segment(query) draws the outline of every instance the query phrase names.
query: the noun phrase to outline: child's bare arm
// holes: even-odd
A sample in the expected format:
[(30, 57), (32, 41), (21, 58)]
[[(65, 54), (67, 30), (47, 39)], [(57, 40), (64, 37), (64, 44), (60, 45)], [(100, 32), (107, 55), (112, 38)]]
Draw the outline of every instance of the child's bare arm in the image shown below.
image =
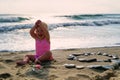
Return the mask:
[(36, 28), (36, 26), (33, 26), (30, 31), (30, 35), (35, 39), (37, 39), (37, 36), (35, 32)]

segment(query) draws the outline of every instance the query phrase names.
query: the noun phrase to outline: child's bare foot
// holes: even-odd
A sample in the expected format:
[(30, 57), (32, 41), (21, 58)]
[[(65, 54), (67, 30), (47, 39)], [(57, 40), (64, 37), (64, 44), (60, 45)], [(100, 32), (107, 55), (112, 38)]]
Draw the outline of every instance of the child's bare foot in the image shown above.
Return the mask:
[(19, 61), (15, 63), (18, 65), (16, 66), (22, 66), (26, 64), (28, 62), (24, 61)]
[(52, 55), (49, 59), (50, 61), (54, 60), (53, 56)]

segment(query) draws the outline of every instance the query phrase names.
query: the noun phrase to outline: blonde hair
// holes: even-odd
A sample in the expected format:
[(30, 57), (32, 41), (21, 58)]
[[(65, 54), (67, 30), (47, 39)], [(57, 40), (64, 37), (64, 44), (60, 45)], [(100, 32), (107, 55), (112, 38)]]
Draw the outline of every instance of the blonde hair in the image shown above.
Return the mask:
[(50, 43), (50, 36), (47, 24), (45, 22), (41, 22), (41, 28), (42, 26), (44, 30), (43, 31), (45, 37)]

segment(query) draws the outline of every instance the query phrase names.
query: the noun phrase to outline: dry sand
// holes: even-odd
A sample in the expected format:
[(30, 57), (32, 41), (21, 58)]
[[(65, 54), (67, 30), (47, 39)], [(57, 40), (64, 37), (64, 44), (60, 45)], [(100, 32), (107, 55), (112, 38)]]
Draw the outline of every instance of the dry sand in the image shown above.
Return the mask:
[[(21, 67), (16, 67), (16, 61), (21, 60), (27, 54), (34, 54), (34, 51), (16, 52), (0, 52), (0, 80), (120, 80), (120, 71), (119, 69), (113, 70), (109, 70), (103, 71), (99, 70), (95, 70), (87, 68), (79, 69), (73, 68), (69, 69), (64, 67), (64, 64), (68, 63), (69, 64), (73, 64), (81, 66), (81, 65), (85, 66), (97, 64), (100, 65), (108, 65), (112, 63), (106, 62), (93, 62), (89, 63), (81, 62), (74, 60), (69, 60), (67, 59), (68, 55), (75, 53), (88, 53), (88, 52), (92, 53), (96, 53), (100, 52), (105, 53), (117, 55), (120, 57), (120, 47), (103, 47), (101, 48), (89, 48), (71, 49), (53, 50), (52, 51), (53, 55), (55, 60), (50, 62), (46, 62), (42, 64), (43, 68), (39, 70), (38, 71), (37, 73), (33, 71), (32, 72), (32, 67), (33, 63), (31, 63)], [(95, 56), (89, 56), (99, 59), (107, 59), (107, 57), (103, 56), (93, 55)], [(87, 58), (89, 58), (88, 55)]]

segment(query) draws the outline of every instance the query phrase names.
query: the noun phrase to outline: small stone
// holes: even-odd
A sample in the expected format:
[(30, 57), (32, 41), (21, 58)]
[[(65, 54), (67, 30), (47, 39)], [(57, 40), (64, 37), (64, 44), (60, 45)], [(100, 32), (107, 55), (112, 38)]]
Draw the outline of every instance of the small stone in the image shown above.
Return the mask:
[(111, 62), (111, 59), (106, 59), (108, 60), (102, 60), (105, 62)]
[(116, 64), (120, 65), (120, 59), (118, 60), (112, 60), (111, 59), (112, 63), (116, 63)]
[(67, 68), (75, 68), (75, 64), (65, 64), (63, 65)]
[(86, 63), (87, 62), (96, 62), (98, 60), (95, 58), (90, 58), (92, 59), (87, 59)]
[(102, 53), (100, 52), (98, 52), (97, 55), (102, 55)]
[(95, 55), (95, 53), (91, 53), (91, 55)]
[(85, 56), (87, 56), (91, 55), (91, 53), (84, 53)]
[(74, 57), (74, 55), (70, 54), (69, 57)]
[(78, 61), (82, 62), (86, 62), (87, 61), (86, 58), (79, 58)]
[(94, 69), (98, 69), (102, 67), (102, 65), (90, 65), (88, 66), (87, 67), (87, 68)]
[(107, 70), (112, 69), (113, 71), (114, 67), (111, 65), (106, 65), (101, 67), (103, 67), (103, 68)]
[(77, 60), (79, 58), (75, 57), (74, 56), (73, 60)]
[(103, 60), (97, 60), (97, 62), (103, 62)]
[(83, 66), (76, 66), (76, 69), (82, 69), (86, 67)]
[(112, 56), (113, 59), (119, 59), (119, 57), (117, 56)]
[(108, 56), (108, 54), (106, 53), (101, 54), (104, 56)]
[(96, 62), (98, 60), (95, 58), (88, 59), (84, 58), (79, 58), (78, 61), (83, 62)]
[(73, 60), (75, 57), (76, 56), (70, 55), (69, 55), (67, 59), (69, 60)]
[(108, 55), (108, 57), (112, 57), (112, 55)]
[(76, 53), (71, 54), (74, 56), (80, 56), (84, 54)]
[(75, 57), (69, 57), (66, 59), (71, 60), (75, 59), (73, 58)]

